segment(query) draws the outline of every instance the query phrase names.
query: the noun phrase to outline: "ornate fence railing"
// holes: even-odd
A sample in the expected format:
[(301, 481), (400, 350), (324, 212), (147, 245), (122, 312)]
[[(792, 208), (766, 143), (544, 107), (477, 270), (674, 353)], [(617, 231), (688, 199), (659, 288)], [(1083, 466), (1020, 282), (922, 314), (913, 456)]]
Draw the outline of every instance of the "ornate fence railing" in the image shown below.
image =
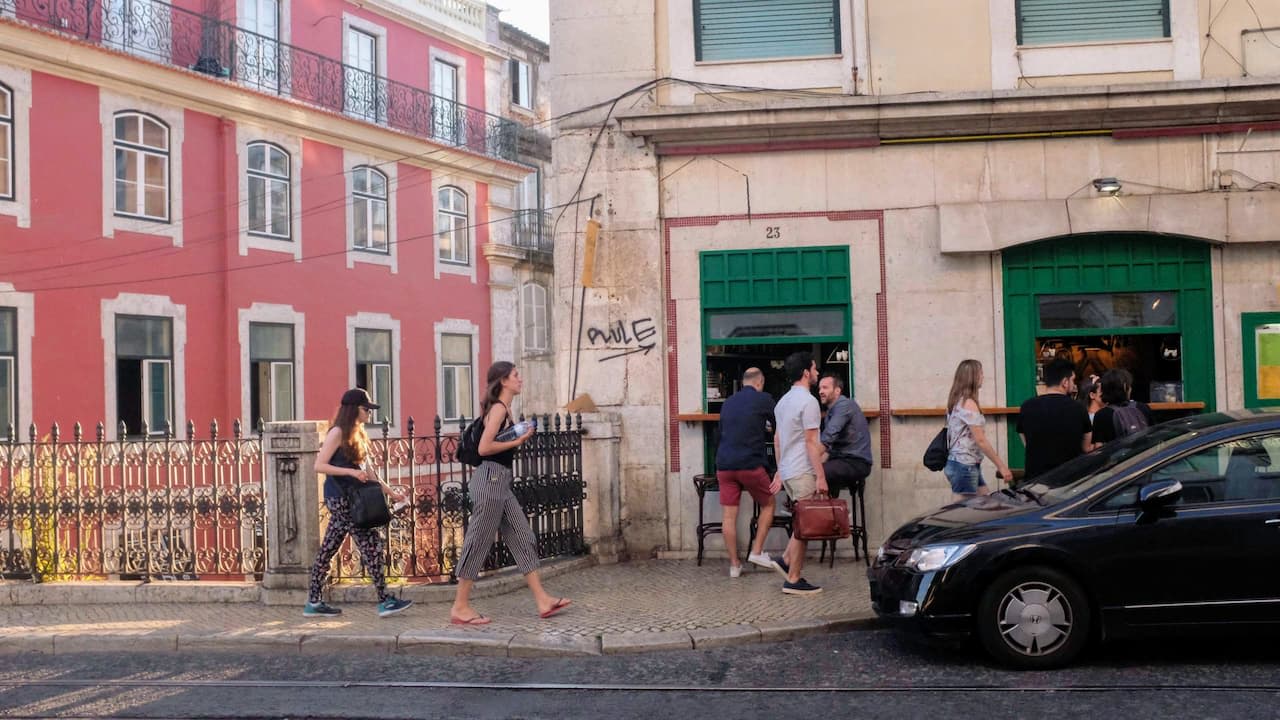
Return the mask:
[[(371, 467), (389, 484), (403, 490), (412, 500), (411, 506), (396, 514), (385, 532), (388, 581), (453, 581), (470, 512), (468, 485), (474, 469), (456, 459), (458, 432), (447, 432), (438, 416), (429, 435), (417, 435), (415, 421), (410, 417), (403, 437), (390, 437), (386, 426), (372, 440)], [(585, 484), (582, 473), (581, 416), (537, 416), (539, 430), (515, 453), (513, 491), (524, 509), (537, 538), (540, 558), (583, 554), (587, 550), (583, 538), (583, 506)], [(365, 572), (358, 552), (349, 539), (336, 555), (329, 581), (333, 582), (364, 578)], [(485, 568), (491, 570), (515, 564), (505, 544), (498, 542), (487, 559)], [(328, 520), (322, 505), (322, 525)]]
[(258, 579), (265, 568), (264, 478), (260, 435), (245, 437), (237, 421), (229, 437), (221, 437), (215, 421), (207, 439), (196, 439), (194, 425), (188, 422), (185, 439), (149, 436), (129, 438), (122, 423), (116, 440), (107, 440), (101, 423), (89, 439), (77, 422), (70, 438), (63, 437), (57, 424), (41, 436), (33, 424), (24, 443), (10, 427), (7, 441), (0, 441), (0, 577), (41, 581), (85, 579)]
[(336, 59), (253, 32), (219, 18), (204, 15), (157, 0), (0, 0), (0, 17), (10, 17), (89, 42), (125, 52), (150, 60), (215, 76), (261, 91), (287, 97), (440, 143), (507, 160), (517, 159), (519, 125), (512, 121), (344, 63)]
[(553, 249), (553, 244), (550, 225), (549, 214), (538, 210), (519, 210), (514, 213), (513, 242), (518, 247), (550, 253)]

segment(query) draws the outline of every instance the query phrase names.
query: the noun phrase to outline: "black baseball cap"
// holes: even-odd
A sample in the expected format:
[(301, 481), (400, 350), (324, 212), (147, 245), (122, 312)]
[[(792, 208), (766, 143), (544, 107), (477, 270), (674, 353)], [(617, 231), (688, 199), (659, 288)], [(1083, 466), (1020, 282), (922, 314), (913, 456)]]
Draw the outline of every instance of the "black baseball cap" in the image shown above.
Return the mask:
[(341, 405), (348, 406), (359, 406), (373, 410), (380, 409), (380, 405), (373, 402), (367, 391), (361, 388), (353, 388), (343, 393), (341, 401)]

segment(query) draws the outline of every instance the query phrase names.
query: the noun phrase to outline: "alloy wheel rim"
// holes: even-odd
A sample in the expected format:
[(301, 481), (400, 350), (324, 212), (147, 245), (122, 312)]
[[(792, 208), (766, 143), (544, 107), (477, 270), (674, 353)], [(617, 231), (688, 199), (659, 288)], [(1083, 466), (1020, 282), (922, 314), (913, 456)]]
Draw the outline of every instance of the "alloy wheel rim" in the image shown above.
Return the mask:
[(1009, 647), (1020, 654), (1033, 657), (1051, 654), (1059, 649), (1071, 635), (1073, 624), (1073, 614), (1071, 604), (1061, 590), (1050, 584), (1038, 581), (1020, 584), (1008, 591), (1002, 599), (997, 612), (997, 621), (1001, 637)]

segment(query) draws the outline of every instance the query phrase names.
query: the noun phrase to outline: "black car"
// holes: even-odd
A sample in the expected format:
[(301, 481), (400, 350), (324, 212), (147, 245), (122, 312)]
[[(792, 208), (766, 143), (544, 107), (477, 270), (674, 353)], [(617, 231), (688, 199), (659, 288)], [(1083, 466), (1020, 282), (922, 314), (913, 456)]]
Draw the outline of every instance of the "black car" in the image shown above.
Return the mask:
[(953, 504), (909, 522), (891, 535), (868, 571), (872, 603), (879, 616), (912, 624), (934, 636), (976, 636), (996, 660), (1028, 669), (1068, 664), (1092, 639), (1152, 632), (1180, 632), (1189, 629), (1280, 629), (1280, 412), (1243, 411), (1202, 415), (1164, 423), (1110, 443), (1015, 488)]

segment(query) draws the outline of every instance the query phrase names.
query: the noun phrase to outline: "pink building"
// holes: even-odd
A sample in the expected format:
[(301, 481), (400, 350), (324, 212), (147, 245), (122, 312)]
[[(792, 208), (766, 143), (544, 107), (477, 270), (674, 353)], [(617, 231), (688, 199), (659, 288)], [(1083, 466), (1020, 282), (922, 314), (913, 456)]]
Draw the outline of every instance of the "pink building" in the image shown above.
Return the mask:
[(517, 154), (519, 125), (502, 117), (511, 62), (490, 39), (497, 35), (494, 11), (471, 0), (200, 0), (59, 0), (0, 0), (0, 438), (13, 426), (25, 441), (28, 425), (104, 421), (112, 438), (121, 422), (129, 435), (181, 430), (187, 421), (263, 421), (329, 417), (342, 389), (359, 384), (376, 397), (396, 433), (412, 414), (421, 425), (474, 414), (483, 370), (520, 327), (520, 267), (533, 261), (510, 248), (518, 185), (532, 172)]

